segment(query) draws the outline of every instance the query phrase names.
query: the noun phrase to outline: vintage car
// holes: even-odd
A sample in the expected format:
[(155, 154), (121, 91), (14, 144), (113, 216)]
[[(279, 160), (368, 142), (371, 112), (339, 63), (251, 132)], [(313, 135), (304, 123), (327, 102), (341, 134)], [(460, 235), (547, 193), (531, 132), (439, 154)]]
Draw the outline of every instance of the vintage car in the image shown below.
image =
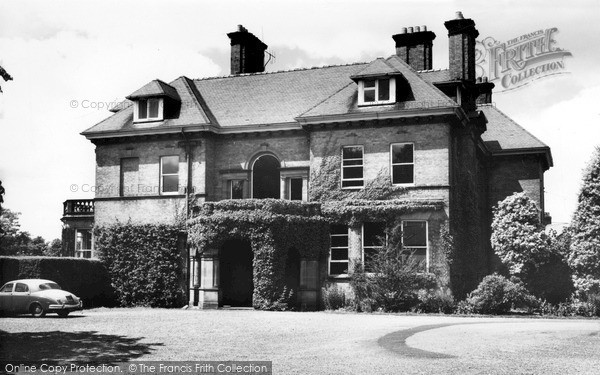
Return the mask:
[(61, 317), (65, 317), (71, 312), (77, 310), (82, 310), (83, 306), (82, 301), (72, 293), (62, 290), (58, 284), (50, 280), (38, 279), (23, 279), (8, 282), (0, 288), (0, 313), (8, 315), (17, 314), (25, 314), (29, 313), (35, 317), (41, 317), (48, 313), (56, 313)]

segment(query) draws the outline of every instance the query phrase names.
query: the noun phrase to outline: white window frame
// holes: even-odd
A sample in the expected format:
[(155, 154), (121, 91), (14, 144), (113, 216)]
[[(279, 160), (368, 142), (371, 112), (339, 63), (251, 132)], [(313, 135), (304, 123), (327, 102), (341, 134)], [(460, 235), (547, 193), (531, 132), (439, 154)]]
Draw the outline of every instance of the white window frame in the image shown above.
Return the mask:
[[(415, 186), (415, 180), (416, 174), (415, 169), (415, 146), (413, 142), (400, 142), (398, 143), (394, 143), (390, 144), (390, 177), (392, 185), (397, 186)], [(393, 145), (412, 145), (412, 154), (413, 158), (411, 163), (393, 163)], [(393, 167), (397, 165), (412, 165), (413, 169), (412, 182), (408, 183), (394, 183), (394, 176)]]
[[(163, 195), (178, 195), (179, 193), (179, 155), (165, 155), (160, 157), (159, 162), (159, 169), (160, 167), (159, 176), (159, 180), (160, 194)], [(163, 158), (173, 157), (177, 158), (177, 160), (178, 168), (177, 173), (170, 173), (164, 174), (163, 171)], [(177, 184), (178, 188), (176, 191), (172, 192), (164, 192), (163, 189), (164, 188), (163, 183), (163, 177), (166, 176), (177, 176)]]
[(404, 226), (406, 222), (416, 222), (425, 223), (426, 246), (408, 246), (407, 249), (425, 249), (425, 259), (426, 267), (425, 272), (429, 272), (430, 266), (430, 257), (429, 234), (429, 224), (427, 220), (402, 220), (402, 246), (404, 251)]
[[(365, 180), (364, 173), (365, 172), (364, 165), (365, 156), (364, 149), (364, 145), (346, 145), (341, 147), (341, 174), (340, 185), (342, 189), (363, 189), (365, 184)], [(345, 160), (360, 160), (358, 159), (344, 159), (344, 148), (354, 148), (359, 147), (362, 152), (361, 165), (349, 165), (345, 166), (344, 163)], [(362, 167), (363, 177), (361, 178), (344, 178), (344, 167)], [(344, 186), (344, 181), (360, 181), (363, 183), (359, 186)]]
[[(94, 249), (94, 243), (93, 232), (88, 229), (76, 229), (74, 234), (75, 238), (75, 257), (80, 258), (85, 258), (84, 254), (89, 253), (90, 255), (89, 259), (95, 259), (96, 255)], [(87, 249), (82, 248), (78, 248), (78, 234), (81, 233), (82, 241), (81, 240), (82, 247), (85, 242), (83, 239), (83, 231), (87, 231), (90, 232), (90, 240), (91, 248)]]
[[(387, 222), (375, 221), (373, 222), (363, 222), (361, 228), (361, 238), (362, 236), (361, 245), (361, 259), (363, 268), (364, 270), (365, 264), (365, 248), (372, 249), (379, 249), (387, 245), (388, 241), (388, 236), (386, 230)], [(368, 223), (379, 223), (383, 224), (384, 228), (384, 234), (385, 240), (384, 244), (382, 244), (375, 246), (365, 246), (365, 224)]]
[[(349, 254), (350, 248), (350, 241), (349, 243), (350, 238), (349, 234), (350, 230), (348, 225), (344, 224), (346, 228), (346, 234), (336, 233), (337, 234), (330, 233), (330, 249), (328, 263), (328, 275), (331, 277), (343, 278), (349, 276), (350, 268), (349, 270), (350, 264)], [(340, 274), (331, 274), (331, 263), (347, 263), (348, 267), (348, 272)], [(348, 253), (348, 258), (345, 260), (332, 260), (331, 253), (332, 255), (332, 251), (337, 249), (346, 249)], [(333, 244), (332, 237), (341, 237), (345, 236), (347, 239), (347, 247), (335, 247), (331, 245)]]
[[(160, 121), (164, 119), (164, 98), (141, 98), (134, 101), (134, 122), (143, 122)], [(146, 118), (140, 118), (139, 115), (140, 102), (143, 101), (149, 102), (148, 101), (152, 100), (158, 100), (158, 111), (156, 117), (149, 117), (150, 111), (150, 107), (147, 102), (146, 108)]]
[[(388, 77), (384, 78), (375, 78), (375, 101), (368, 101), (368, 102), (364, 100), (365, 86), (364, 86), (366, 79), (358, 81), (359, 92), (358, 99), (358, 105), (361, 106), (378, 105), (396, 103), (396, 79), (392, 77)], [(389, 80), (389, 100), (378, 100), (379, 96), (379, 80)], [(370, 81), (371, 79), (367, 79)]]

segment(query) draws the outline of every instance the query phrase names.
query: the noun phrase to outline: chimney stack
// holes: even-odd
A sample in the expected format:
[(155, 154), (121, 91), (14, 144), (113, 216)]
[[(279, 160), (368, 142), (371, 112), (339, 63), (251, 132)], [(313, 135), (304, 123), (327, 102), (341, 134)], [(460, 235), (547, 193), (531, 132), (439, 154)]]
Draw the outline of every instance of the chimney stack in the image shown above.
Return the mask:
[(241, 25), (238, 25), (237, 31), (227, 34), (230, 39), (231, 51), (231, 74), (234, 75), (248, 73), (264, 72), (264, 53), (268, 46)]
[(416, 27), (401, 28), (401, 33), (392, 36), (396, 44), (396, 55), (408, 64), (414, 69), (418, 71), (423, 70), (432, 70), (432, 42), (436, 37), (434, 33), (430, 31), (427, 31), (427, 26), (414, 26)]
[(460, 11), (456, 13), (455, 19), (444, 22), (448, 31), (449, 41), (449, 65), (450, 79), (455, 79), (473, 82), (474, 83), (476, 79), (475, 66), (475, 43), (479, 33), (475, 27), (475, 22), (471, 19), (465, 19)]

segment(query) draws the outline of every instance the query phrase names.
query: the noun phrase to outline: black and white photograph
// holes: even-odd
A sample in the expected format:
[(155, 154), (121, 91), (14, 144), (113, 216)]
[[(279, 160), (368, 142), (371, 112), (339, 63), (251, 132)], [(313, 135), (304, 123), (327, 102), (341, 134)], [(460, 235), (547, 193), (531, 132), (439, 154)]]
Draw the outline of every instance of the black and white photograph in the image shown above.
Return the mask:
[(354, 0), (92, 1), (1, 0), (0, 5), (0, 374), (598, 374), (600, 367), (600, 73), (600, 3), (594, 1)]

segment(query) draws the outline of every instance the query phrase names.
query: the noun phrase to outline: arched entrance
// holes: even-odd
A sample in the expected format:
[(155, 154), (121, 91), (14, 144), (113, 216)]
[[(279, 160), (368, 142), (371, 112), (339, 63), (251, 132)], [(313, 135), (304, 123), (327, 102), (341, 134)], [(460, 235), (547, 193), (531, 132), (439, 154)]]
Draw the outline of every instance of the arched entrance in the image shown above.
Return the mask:
[(279, 161), (272, 155), (262, 155), (253, 163), (253, 170), (252, 185), (253, 193), (252, 197), (258, 199), (271, 198), (280, 199), (280, 170), (279, 172), (280, 165)]
[(240, 240), (231, 240), (224, 243), (219, 257), (220, 267), (220, 272), (219, 281), (221, 295), (220, 302), (220, 306), (252, 306), (252, 296), (254, 288), (253, 281), (253, 253), (249, 242)]

